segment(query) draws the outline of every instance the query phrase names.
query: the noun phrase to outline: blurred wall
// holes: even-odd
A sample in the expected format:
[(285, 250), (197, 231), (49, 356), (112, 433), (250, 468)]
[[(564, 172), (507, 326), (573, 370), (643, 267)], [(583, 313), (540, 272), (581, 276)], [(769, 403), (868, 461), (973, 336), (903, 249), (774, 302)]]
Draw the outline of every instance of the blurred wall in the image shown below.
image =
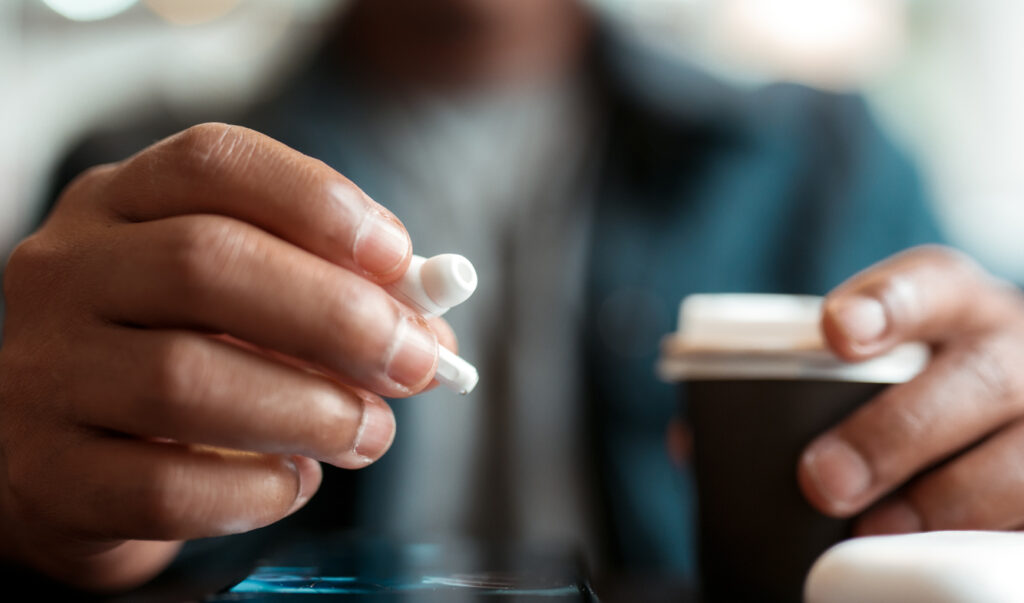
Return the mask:
[[(591, 0), (595, 4), (657, 44), (744, 86), (774, 80), (793, 80), (825, 88), (864, 91), (894, 136), (919, 160), (941, 216), (954, 241), (1002, 273), (1024, 283), (1024, 168), (1024, 79), (1017, 76), (1024, 61), (1024, 2), (1009, 0)], [(146, 0), (113, 17), (95, 22), (75, 22), (59, 15), (39, 0), (6, 0), (0, 4), (0, 251), (6, 250), (30, 223), (52, 164), (74, 140), (98, 124), (123, 119), (156, 102), (187, 113), (195, 106), (242, 107), (318, 37), (324, 21), (342, 2), (318, 0)], [(82, 6), (92, 0), (62, 0)]]
[[(186, 114), (199, 108), (240, 109), (250, 102), (319, 37), (325, 18), (339, 3), (316, 0), (147, 0), (109, 18), (92, 21), (76, 21), (60, 15), (39, 0), (3, 0), (0, 4), (0, 194), (0, 253), (5, 253), (34, 221), (54, 165), (80, 137), (100, 126), (129, 120), (155, 105)], [(49, 0), (79, 10), (94, 0)], [(95, 0), (98, 7), (118, 0)]]
[(1024, 285), (1024, 75), (1024, 3), (1019, 0), (923, 0), (915, 4), (909, 24), (910, 44), (894, 65), (868, 86), (868, 93), (893, 131), (905, 141), (919, 159), (945, 223), (957, 242), (996, 269)]
[(743, 86), (775, 80), (789, 80), (829, 89), (858, 91), (864, 93), (889, 131), (918, 162), (941, 219), (953, 242), (979, 258), (990, 268), (1024, 285), (1024, 120), (1024, 3), (1019, 0), (641, 0), (598, 0), (604, 6), (662, 46)]

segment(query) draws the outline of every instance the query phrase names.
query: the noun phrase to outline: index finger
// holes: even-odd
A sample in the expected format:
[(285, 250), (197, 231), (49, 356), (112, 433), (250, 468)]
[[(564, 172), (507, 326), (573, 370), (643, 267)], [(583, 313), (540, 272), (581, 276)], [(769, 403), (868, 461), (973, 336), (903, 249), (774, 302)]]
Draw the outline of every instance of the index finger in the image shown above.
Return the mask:
[(102, 171), (92, 196), (118, 219), (140, 222), (187, 214), (218, 214), (247, 222), (310, 252), (381, 284), (395, 279), (405, 271), (412, 253), (410, 239), (402, 223), (389, 211), (372, 200), (353, 183), (327, 165), (253, 130), (225, 124), (211, 123), (195, 126), (157, 143), (118, 165), (116, 169)]

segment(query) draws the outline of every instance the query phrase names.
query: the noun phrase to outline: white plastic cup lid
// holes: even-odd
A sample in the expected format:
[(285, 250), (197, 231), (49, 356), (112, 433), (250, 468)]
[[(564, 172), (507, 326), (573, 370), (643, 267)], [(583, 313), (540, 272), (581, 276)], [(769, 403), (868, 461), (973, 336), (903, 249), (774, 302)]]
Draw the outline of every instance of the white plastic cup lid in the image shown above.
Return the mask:
[(901, 344), (884, 356), (858, 363), (844, 362), (827, 348), (820, 326), (823, 298), (814, 296), (769, 294), (697, 294), (686, 297), (680, 305), (678, 330), (663, 339), (657, 370), (660, 378), (671, 382), (691, 380), (732, 379), (805, 379), (889, 383), (905, 382), (917, 375), (927, 364), (931, 353), (927, 345), (916, 343)]

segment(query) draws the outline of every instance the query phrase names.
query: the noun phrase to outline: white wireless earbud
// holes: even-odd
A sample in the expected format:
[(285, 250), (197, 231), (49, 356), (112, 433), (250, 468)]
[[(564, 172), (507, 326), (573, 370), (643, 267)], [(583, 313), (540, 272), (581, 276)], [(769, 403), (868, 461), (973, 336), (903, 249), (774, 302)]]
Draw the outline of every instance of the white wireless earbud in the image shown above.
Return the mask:
[[(386, 286), (386, 290), (394, 297), (427, 318), (442, 315), (449, 309), (467, 300), (475, 290), (478, 282), (476, 271), (469, 260), (459, 254), (442, 254), (429, 258), (413, 255), (408, 270), (399, 280)], [(438, 365), (435, 377), (442, 384), (462, 394), (468, 394), (477, 384), (479, 377), (475, 367), (447, 349), (439, 346)]]
[(449, 309), (467, 300), (475, 290), (477, 285), (477, 274), (471, 262), (463, 256), (455, 254), (441, 254), (429, 258), (413, 255), (408, 269), (401, 279), (387, 286), (388, 291), (396, 298), (428, 318), (442, 315)]

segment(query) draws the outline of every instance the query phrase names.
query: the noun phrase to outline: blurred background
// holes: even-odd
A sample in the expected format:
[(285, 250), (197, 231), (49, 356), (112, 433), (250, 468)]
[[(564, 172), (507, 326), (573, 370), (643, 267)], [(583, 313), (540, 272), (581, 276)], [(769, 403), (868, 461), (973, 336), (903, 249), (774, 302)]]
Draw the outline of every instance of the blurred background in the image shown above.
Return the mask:
[[(590, 0), (611, 18), (618, 19), (653, 43), (744, 87), (785, 79), (827, 89), (863, 92), (893, 137), (917, 159), (942, 220), (954, 241), (997, 271), (1024, 284), (1024, 76), (1024, 4), (1018, 0)], [(333, 0), (4, 0), (0, 6), (0, 252), (5, 253), (33, 223), (56, 162), (87, 132), (142, 114), (155, 105), (187, 117), (243, 109), (307, 53), (344, 2)]]

